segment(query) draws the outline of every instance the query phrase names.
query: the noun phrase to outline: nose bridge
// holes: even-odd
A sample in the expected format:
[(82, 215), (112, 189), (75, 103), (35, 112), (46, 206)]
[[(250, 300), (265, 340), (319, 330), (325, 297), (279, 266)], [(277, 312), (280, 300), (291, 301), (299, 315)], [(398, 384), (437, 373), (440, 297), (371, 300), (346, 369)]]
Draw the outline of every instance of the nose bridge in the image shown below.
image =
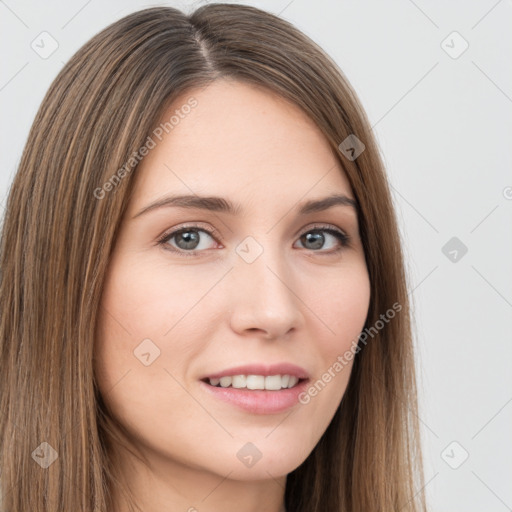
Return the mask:
[(278, 244), (270, 245), (270, 237), (266, 237), (265, 242), (261, 243), (248, 236), (236, 249), (237, 254), (234, 265), (233, 274), (236, 289), (232, 291), (231, 298), (233, 315), (232, 319), (233, 327), (240, 330), (257, 328), (265, 331), (273, 337), (286, 334), (292, 327), (297, 327), (300, 316), (300, 304), (293, 290), (292, 272), (286, 259), (286, 255)]

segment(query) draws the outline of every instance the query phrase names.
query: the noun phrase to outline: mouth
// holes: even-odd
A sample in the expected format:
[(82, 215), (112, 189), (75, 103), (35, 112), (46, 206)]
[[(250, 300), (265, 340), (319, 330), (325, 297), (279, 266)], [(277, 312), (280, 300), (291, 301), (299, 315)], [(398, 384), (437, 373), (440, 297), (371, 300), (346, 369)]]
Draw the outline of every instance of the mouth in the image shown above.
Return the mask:
[(284, 374), (286, 375), (240, 375), (217, 377), (218, 378), (208, 377), (200, 380), (200, 384), (207, 395), (237, 408), (247, 413), (262, 415), (279, 414), (298, 404), (300, 395), (305, 392), (310, 379)]

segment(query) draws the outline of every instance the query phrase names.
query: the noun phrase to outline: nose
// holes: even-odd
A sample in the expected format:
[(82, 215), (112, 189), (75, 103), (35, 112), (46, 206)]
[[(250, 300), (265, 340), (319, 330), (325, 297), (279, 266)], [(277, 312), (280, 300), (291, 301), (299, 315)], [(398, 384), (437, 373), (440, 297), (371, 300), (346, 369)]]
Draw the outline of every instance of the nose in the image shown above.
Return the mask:
[(266, 249), (255, 261), (249, 263), (240, 258), (236, 259), (234, 268), (231, 272), (229, 296), (231, 316), (230, 320), (232, 329), (239, 334), (245, 336), (249, 333), (258, 333), (266, 339), (277, 339), (282, 337), (301, 326), (303, 321), (302, 308), (303, 304), (298, 292), (295, 288), (292, 270), (287, 265), (282, 254)]

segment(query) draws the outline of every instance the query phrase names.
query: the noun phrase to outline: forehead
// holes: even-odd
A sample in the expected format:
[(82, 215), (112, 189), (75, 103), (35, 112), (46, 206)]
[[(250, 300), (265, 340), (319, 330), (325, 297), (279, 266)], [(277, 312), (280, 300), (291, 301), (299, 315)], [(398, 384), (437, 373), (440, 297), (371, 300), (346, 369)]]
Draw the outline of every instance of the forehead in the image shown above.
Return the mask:
[(265, 88), (222, 78), (203, 88), (193, 89), (181, 95), (162, 116), (160, 127), (160, 138), (153, 136), (155, 145), (144, 158), (137, 169), (137, 174), (133, 209), (168, 193), (235, 196), (237, 201), (248, 202), (274, 199), (280, 200), (287, 196), (298, 199), (311, 191), (315, 196), (342, 192), (352, 197), (351, 188), (340, 163), (330, 145), (316, 125), (296, 106)]

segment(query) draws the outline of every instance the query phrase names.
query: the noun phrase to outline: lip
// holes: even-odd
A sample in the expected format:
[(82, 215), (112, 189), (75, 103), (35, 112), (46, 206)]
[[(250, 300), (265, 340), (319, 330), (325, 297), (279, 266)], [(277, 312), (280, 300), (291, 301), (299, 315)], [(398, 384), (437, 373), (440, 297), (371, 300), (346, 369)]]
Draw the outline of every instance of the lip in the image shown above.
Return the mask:
[[(251, 390), (229, 387), (225, 388), (213, 386), (203, 380), (199, 382), (200, 386), (208, 393), (212, 396), (222, 401), (226, 402), (247, 412), (255, 414), (277, 414), (283, 412), (297, 404), (299, 399), (299, 395), (305, 391), (309, 383), (309, 378), (300, 381), (292, 388), (284, 388), (280, 390)], [(262, 375), (262, 373), (253, 373), (255, 374)]]
[(277, 364), (255, 364), (243, 365), (226, 369), (218, 372), (206, 375), (199, 380), (204, 381), (209, 378), (220, 378), (225, 376), (246, 375), (259, 375), (263, 376), (278, 375), (292, 375), (300, 379), (309, 379), (309, 373), (303, 368), (291, 363), (279, 363)]

